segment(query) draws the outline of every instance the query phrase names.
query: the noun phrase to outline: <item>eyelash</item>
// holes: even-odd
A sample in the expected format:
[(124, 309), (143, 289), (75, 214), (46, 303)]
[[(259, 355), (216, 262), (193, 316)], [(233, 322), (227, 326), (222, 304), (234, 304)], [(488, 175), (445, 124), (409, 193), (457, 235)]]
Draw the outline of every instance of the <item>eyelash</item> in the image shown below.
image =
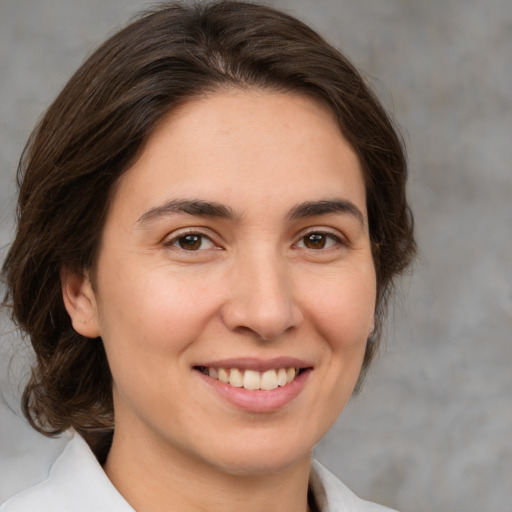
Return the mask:
[(331, 249), (336, 246), (346, 246), (348, 245), (343, 239), (336, 235), (332, 233), (327, 231), (317, 230), (310, 230), (310, 231), (302, 235), (299, 239), (293, 246), (297, 246), (301, 243), (305, 242), (307, 238), (316, 235), (322, 237), (324, 241), (330, 239), (333, 243), (331, 247), (311, 248), (313, 247), (300, 247), (302, 248), (314, 251), (327, 250)]
[(205, 241), (209, 241), (211, 246), (206, 249), (211, 249), (213, 248), (218, 249), (219, 247), (212, 239), (212, 237), (207, 235), (207, 234), (196, 231), (191, 230), (186, 232), (177, 234), (170, 239), (164, 242), (164, 247), (174, 247), (181, 250), (188, 252), (197, 252), (202, 249), (186, 249), (180, 245), (180, 241), (184, 240), (188, 237), (197, 237), (201, 246)]
[[(177, 235), (164, 242), (164, 247), (175, 248), (187, 252), (198, 252), (211, 249), (221, 249), (221, 247), (215, 243), (210, 235), (196, 231), (191, 230)], [(297, 242), (293, 243), (293, 248), (305, 249), (313, 251), (329, 250), (337, 246), (347, 246), (348, 244), (338, 236), (328, 231), (316, 230), (312, 230), (301, 235)], [(307, 238), (317, 236), (321, 243), (323, 242), (324, 246), (320, 247), (306, 247)], [(196, 237), (196, 242), (199, 246), (191, 248), (186, 248), (181, 245), (180, 241), (184, 241), (188, 238)], [(201, 249), (202, 244), (209, 241), (209, 247)], [(329, 243), (329, 239), (332, 244), (326, 248), (325, 245)], [(193, 239), (189, 241), (193, 244)], [(299, 244), (304, 244), (303, 248)]]

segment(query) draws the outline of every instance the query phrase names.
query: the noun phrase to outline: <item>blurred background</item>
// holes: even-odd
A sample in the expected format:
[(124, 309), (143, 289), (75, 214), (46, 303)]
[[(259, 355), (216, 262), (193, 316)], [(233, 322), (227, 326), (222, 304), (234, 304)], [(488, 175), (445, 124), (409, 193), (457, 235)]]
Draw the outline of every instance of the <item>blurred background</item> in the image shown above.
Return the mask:
[[(392, 309), (382, 352), (361, 394), (352, 400), (329, 435), (317, 448), (316, 456), (360, 496), (406, 511), (495, 512), (512, 511), (512, 4), (506, 0), (277, 0), (265, 2), (305, 20), (341, 49), (365, 74), (402, 129), (408, 147), (410, 166), (410, 195), (416, 218), (420, 255), (412, 274), (403, 280), (400, 293)], [(105, 38), (137, 12), (155, 4), (139, 0), (0, 0), (0, 259), (12, 237), (15, 200), (15, 172), (17, 161), (32, 127), (78, 65)], [(45, 476), (49, 465), (61, 450), (64, 440), (49, 440), (32, 431), (20, 416), (18, 402), (31, 354), (9, 324), (5, 314), (0, 319), (0, 501)]]

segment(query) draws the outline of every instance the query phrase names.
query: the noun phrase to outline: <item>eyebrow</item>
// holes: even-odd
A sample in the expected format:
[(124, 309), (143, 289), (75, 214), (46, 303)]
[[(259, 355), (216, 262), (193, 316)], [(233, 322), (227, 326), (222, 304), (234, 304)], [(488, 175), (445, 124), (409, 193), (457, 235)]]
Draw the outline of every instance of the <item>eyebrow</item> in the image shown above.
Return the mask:
[[(194, 216), (220, 218), (230, 220), (236, 220), (241, 217), (231, 208), (220, 203), (196, 199), (175, 199), (166, 202), (147, 211), (137, 220), (138, 224), (145, 224), (159, 218), (175, 214), (185, 214)], [(288, 220), (296, 220), (311, 217), (339, 213), (349, 214), (354, 217), (363, 225), (365, 224), (364, 216), (359, 208), (353, 202), (343, 199), (324, 199), (326, 200), (310, 201), (301, 203), (292, 208), (288, 215)]]
[(288, 216), (290, 220), (295, 220), (310, 217), (332, 214), (341, 213), (348, 214), (354, 217), (363, 225), (366, 223), (362, 212), (355, 204), (350, 201), (343, 199), (327, 199), (325, 200), (313, 201), (301, 203), (294, 207), (290, 212)]
[(230, 208), (219, 203), (201, 200), (175, 199), (153, 208), (145, 212), (138, 220), (138, 224), (144, 224), (158, 218), (174, 214), (186, 214), (194, 216), (221, 218), (231, 220), (237, 219), (238, 215)]

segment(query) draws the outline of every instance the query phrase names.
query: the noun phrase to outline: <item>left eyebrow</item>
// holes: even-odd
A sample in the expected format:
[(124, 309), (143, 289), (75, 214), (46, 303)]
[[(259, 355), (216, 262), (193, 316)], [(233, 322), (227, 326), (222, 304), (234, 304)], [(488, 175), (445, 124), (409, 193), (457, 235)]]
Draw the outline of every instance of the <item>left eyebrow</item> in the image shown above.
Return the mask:
[(234, 220), (238, 217), (232, 209), (219, 203), (194, 199), (175, 199), (150, 209), (143, 214), (137, 221), (138, 224), (145, 224), (159, 218), (175, 214), (184, 214), (203, 217), (213, 217)]
[(310, 217), (326, 215), (336, 213), (348, 214), (356, 218), (362, 226), (365, 224), (364, 216), (360, 209), (353, 202), (343, 199), (327, 199), (323, 200), (303, 202), (292, 208), (288, 215), (289, 220), (295, 220)]

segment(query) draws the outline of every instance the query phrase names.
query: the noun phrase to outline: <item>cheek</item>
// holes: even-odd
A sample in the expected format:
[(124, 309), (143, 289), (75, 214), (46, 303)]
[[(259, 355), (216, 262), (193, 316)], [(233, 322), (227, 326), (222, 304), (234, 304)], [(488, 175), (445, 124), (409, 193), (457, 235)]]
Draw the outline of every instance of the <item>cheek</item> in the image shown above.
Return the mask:
[[(168, 389), (180, 389), (183, 366), (187, 365), (186, 357), (187, 349), (201, 336), (206, 324), (216, 308), (214, 295), (207, 293), (210, 288), (162, 271), (138, 272), (133, 269), (120, 269), (102, 281), (99, 308), (100, 330), (114, 382), (116, 409), (118, 413), (124, 406), (146, 412), (161, 409), (170, 409)], [(130, 275), (130, 279), (122, 279), (121, 275)]]
[(354, 350), (364, 350), (367, 339), (374, 317), (376, 294), (375, 274), (372, 265), (360, 270), (352, 269), (342, 272), (334, 273), (313, 288), (309, 285), (310, 295), (309, 301), (312, 311), (311, 316), (316, 319), (317, 328), (330, 343), (333, 349)]
[[(99, 317), (101, 334), (106, 345), (110, 345), (112, 350), (121, 347), (139, 355), (145, 352), (158, 358), (163, 351), (172, 352), (180, 351), (195, 339), (216, 309), (215, 298), (211, 293), (212, 287), (188, 278), (175, 273), (153, 270), (143, 272), (128, 268), (124, 269), (119, 268), (110, 278), (102, 281), (99, 306)], [(130, 280), (123, 276), (130, 275)]]

